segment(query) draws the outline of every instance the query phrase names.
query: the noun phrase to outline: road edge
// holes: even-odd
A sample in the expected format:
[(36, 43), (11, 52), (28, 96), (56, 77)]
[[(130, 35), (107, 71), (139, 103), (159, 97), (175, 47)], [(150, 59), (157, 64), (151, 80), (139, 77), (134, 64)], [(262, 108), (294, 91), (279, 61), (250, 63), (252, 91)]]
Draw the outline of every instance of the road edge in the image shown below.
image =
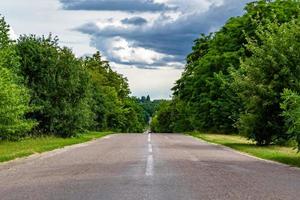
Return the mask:
[(221, 144), (211, 142), (195, 136), (185, 133), (185, 135), (200, 141), (216, 146), (223, 148), (225, 150), (227, 150), (241, 155), (249, 157), (255, 159), (272, 164), (278, 165), (283, 167), (287, 167), (293, 169), (300, 170), (300, 167), (295, 166), (283, 163), (276, 161), (266, 159), (262, 158), (249, 154), (245, 152), (240, 151), (229, 147)]
[[(52, 150), (46, 151), (39, 153), (35, 153), (27, 156), (16, 158), (12, 160), (1, 162), (0, 163), (0, 167), (6, 167), (10, 167), (21, 164), (25, 162), (33, 161), (37, 159), (41, 159), (46, 156), (46, 158), (51, 157), (70, 150), (78, 148), (87, 146), (92, 144), (100, 140), (108, 139), (118, 134), (116, 133), (112, 133), (102, 137), (89, 140), (89, 141), (79, 143), (70, 145), (65, 145), (67, 146), (57, 148)], [(0, 168), (0, 172), (2, 169)]]

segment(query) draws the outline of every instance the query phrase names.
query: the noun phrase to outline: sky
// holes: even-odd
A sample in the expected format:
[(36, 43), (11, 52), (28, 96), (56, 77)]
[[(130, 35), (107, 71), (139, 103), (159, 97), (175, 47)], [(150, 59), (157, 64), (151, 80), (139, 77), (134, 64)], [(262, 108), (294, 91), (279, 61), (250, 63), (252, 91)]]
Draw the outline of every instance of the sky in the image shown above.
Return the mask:
[(201, 33), (216, 32), (230, 17), (242, 15), (244, 6), (251, 0), (0, 0), (0, 13), (11, 26), (11, 37), (15, 39), (22, 34), (47, 35), (51, 33), (60, 37), (60, 45), (70, 47), (78, 57), (90, 55), (99, 50), (105, 59), (109, 61), (114, 70), (128, 78), (132, 95), (139, 96), (150, 95), (152, 99), (169, 99), (172, 94), (171, 89), (174, 85), (175, 81), (179, 79), (184, 69), (186, 56), (191, 52), (193, 41), (199, 37)]

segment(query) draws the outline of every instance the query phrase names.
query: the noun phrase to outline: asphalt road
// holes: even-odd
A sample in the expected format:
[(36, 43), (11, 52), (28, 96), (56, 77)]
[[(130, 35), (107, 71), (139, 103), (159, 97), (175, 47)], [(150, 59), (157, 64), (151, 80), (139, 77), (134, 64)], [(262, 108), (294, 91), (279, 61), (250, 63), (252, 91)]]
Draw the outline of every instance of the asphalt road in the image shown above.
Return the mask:
[(264, 161), (240, 154), (223, 147), (209, 144), (190, 137), (178, 134), (173, 135), (169, 134), (139, 134), (123, 134), (111, 136), (88, 143), (19, 160), (0, 165), (0, 200), (25, 200), (29, 199), (38, 200), (141, 200), (207, 200), (212, 199), (221, 200), (225, 199), (232, 200), (246, 200), (250, 199), (261, 200), (275, 199), (294, 200), (300, 199), (300, 170), (291, 167)]

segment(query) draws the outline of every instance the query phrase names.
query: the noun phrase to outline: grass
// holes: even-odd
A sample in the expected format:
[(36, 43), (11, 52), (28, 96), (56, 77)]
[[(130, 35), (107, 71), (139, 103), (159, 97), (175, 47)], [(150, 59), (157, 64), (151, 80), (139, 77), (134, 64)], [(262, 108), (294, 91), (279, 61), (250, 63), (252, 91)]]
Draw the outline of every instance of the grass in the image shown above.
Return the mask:
[(14, 142), (4, 141), (0, 142), (0, 162), (4, 162), (18, 158), (25, 157), (36, 153), (40, 153), (72, 145), (89, 141), (106, 136), (112, 132), (90, 132), (88, 133), (82, 134), (76, 137), (70, 138), (60, 138), (52, 136), (44, 137), (32, 138), (28, 138), (20, 141)]
[(255, 143), (248, 140), (244, 137), (237, 135), (229, 135), (217, 134), (205, 133), (194, 132), (188, 134), (190, 135), (212, 143), (220, 144), (245, 153), (264, 159), (275, 161), (293, 166), (300, 167), (300, 153), (296, 153), (298, 151), (291, 147), (282, 146), (274, 145), (260, 147), (255, 145)]

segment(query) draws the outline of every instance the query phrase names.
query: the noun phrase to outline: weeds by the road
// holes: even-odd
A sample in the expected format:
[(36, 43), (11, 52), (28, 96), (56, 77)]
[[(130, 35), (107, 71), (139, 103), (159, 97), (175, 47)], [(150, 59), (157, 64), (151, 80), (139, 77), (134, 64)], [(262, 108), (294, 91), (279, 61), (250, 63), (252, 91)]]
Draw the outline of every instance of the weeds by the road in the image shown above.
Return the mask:
[(261, 158), (271, 160), (290, 165), (300, 167), (300, 155), (295, 148), (276, 145), (264, 146), (259, 146), (255, 145), (255, 143), (248, 140), (244, 137), (237, 135), (229, 135), (217, 134), (205, 133), (194, 132), (188, 134), (206, 141), (214, 143), (223, 145), (242, 152)]
[(30, 138), (15, 142), (4, 141), (0, 142), (0, 162), (8, 161), (17, 158), (28, 156), (36, 153), (40, 153), (44, 152), (49, 151), (71, 145), (86, 142), (95, 139), (103, 137), (112, 133), (110, 132), (90, 132), (88, 133), (82, 134), (76, 137), (70, 138), (60, 138), (52, 136), (34, 138)]

